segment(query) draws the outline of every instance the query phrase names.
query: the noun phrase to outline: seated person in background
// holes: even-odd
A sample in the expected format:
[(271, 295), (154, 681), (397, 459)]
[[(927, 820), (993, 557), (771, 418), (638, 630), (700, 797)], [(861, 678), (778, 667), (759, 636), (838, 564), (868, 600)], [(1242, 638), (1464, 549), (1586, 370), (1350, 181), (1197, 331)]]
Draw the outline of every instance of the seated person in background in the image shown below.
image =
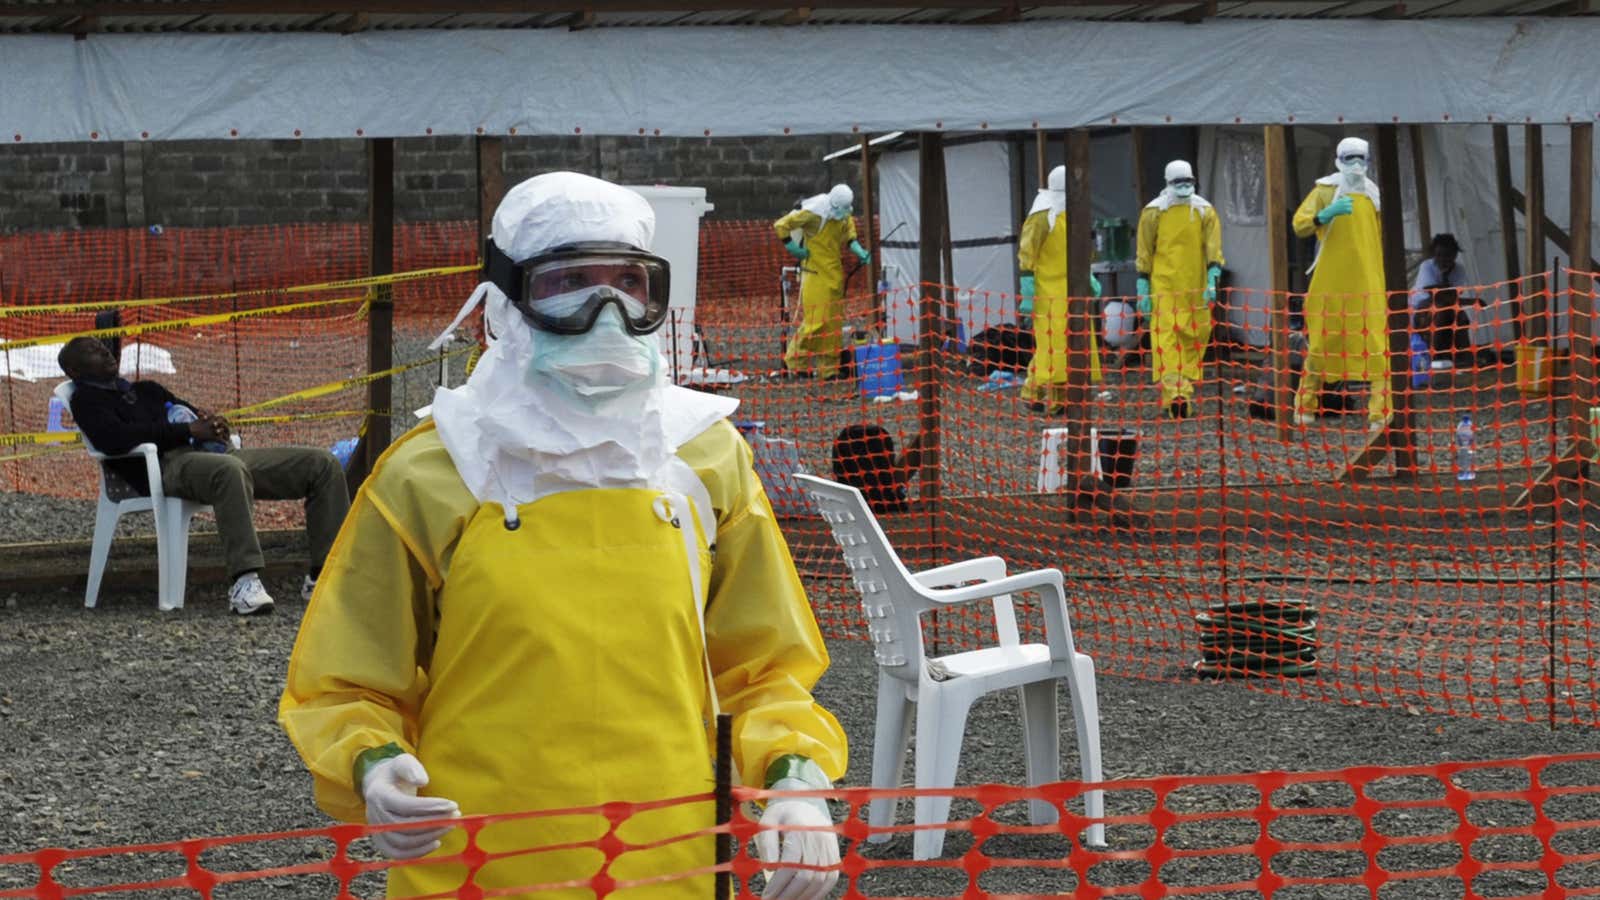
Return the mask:
[(875, 424), (849, 425), (838, 434), (832, 448), (831, 467), (836, 481), (859, 489), (875, 514), (908, 512), (907, 485), (921, 465), (920, 434), (910, 440), (905, 451), (897, 457), (893, 439), (885, 429)]
[(1470, 329), (1471, 323), (1463, 307), (1463, 302), (1480, 302), (1474, 298), (1463, 298), (1458, 291), (1467, 284), (1466, 272), (1458, 263), (1460, 248), (1456, 238), (1450, 232), (1433, 236), (1431, 247), (1432, 256), (1421, 263), (1409, 301), (1413, 330), (1427, 341), (1432, 352), (1436, 368), (1451, 368), (1454, 364), (1471, 365), (1473, 360)]
[[(61, 369), (75, 384), (70, 411), (87, 441), (100, 453), (125, 454), (141, 443), (153, 443), (160, 452), (162, 487), (166, 494), (213, 506), (232, 584), (228, 595), (233, 612), (243, 615), (272, 611), (273, 601), (258, 577), (264, 562), (252, 519), (253, 497), (277, 500), (304, 499), (312, 567), (302, 584), (302, 598), (308, 599), (350, 503), (342, 468), (330, 452), (313, 448), (232, 449), (227, 446), (230, 430), (227, 420), (186, 403), (154, 381), (130, 382), (119, 377), (117, 359), (100, 340), (81, 336), (67, 343), (57, 357)], [(149, 486), (144, 462), (140, 457), (107, 461), (107, 468), (137, 489), (148, 494)], [(169, 417), (174, 406), (194, 412), (193, 421), (172, 421)], [(208, 442), (221, 444), (207, 450), (198, 445)]]

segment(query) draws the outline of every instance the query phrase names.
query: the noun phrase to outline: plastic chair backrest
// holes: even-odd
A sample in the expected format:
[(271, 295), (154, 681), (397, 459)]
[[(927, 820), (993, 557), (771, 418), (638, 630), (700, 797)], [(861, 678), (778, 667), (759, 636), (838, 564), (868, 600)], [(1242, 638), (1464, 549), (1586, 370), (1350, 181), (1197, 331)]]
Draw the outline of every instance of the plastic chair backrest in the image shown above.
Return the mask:
[(860, 490), (852, 487), (801, 473), (793, 476), (811, 493), (841, 550), (861, 598), (876, 661), (883, 668), (914, 681), (923, 670), (924, 654), (919, 614), (932, 605), (922, 601), (909, 572), (893, 550)]

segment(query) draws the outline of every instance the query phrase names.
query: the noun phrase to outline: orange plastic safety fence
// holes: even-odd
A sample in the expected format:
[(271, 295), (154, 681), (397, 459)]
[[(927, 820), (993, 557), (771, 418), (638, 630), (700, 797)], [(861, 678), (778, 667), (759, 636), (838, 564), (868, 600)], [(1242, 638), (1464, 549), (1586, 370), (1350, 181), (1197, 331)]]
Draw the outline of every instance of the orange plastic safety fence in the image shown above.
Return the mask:
[[(843, 850), (840, 872), (844, 898), (940, 897), (993, 898), (1047, 895), (1146, 898), (1456, 897), (1471, 900), (1600, 896), (1600, 754), (1403, 767), (1363, 767), (1321, 772), (1142, 778), (1097, 785), (1067, 782), (1028, 787), (987, 785), (932, 791), (850, 789), (781, 795), (832, 799)], [(685, 896), (709, 896), (713, 871), (730, 871), (741, 892), (759, 890), (761, 871), (772, 868), (751, 850), (760, 825), (741, 803), (728, 825), (713, 825), (709, 794), (648, 803), (613, 802), (590, 808), (462, 818), (463, 839), (425, 861), (385, 862), (350, 846), (363, 834), (409, 826), (352, 826), (106, 848), (42, 850), (0, 857), (0, 897), (61, 898), (155, 891), (212, 898), (256, 882), (306, 898), (376, 896), (384, 871), (409, 870), (434, 888), (425, 898), (527, 896), (576, 887), (601, 898), (617, 891), (639, 896), (670, 884)], [(869, 805), (934, 796), (952, 798), (951, 816), (943, 823), (868, 825)], [(1105, 789), (1105, 846), (1089, 846), (1081, 797), (1090, 786)], [(704, 819), (704, 826), (628, 833), (652, 812), (676, 809)], [(943, 854), (920, 862), (908, 858), (911, 833), (945, 831)], [(731, 833), (735, 849), (731, 863), (716, 865), (711, 836)], [(651, 868), (627, 861), (668, 847), (675, 862)], [(735, 800), (766, 801), (772, 792), (735, 788)]]

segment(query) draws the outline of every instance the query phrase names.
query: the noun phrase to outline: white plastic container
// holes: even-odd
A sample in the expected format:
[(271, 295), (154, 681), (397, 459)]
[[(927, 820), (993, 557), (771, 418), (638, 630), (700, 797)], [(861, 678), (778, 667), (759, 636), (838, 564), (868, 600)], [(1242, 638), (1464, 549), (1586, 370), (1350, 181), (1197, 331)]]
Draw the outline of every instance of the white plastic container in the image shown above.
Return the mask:
[(659, 332), (673, 383), (685, 383), (696, 364), (694, 330), (698, 266), (699, 226), (701, 218), (715, 207), (706, 200), (706, 190), (701, 187), (647, 186), (627, 185), (650, 203), (656, 217), (656, 225), (653, 252), (667, 259), (671, 267), (670, 316)]

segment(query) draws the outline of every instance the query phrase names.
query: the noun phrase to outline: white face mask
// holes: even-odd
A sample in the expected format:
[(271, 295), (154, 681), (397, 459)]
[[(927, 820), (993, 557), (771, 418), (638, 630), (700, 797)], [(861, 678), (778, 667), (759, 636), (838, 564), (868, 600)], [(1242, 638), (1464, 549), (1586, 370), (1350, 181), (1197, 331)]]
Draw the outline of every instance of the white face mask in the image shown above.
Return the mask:
[(1358, 161), (1338, 163), (1339, 171), (1343, 174), (1346, 186), (1353, 188), (1359, 188), (1365, 181), (1366, 163)]
[(1188, 183), (1171, 185), (1171, 190), (1174, 197), (1180, 199), (1186, 199), (1192, 197), (1195, 192), (1195, 185)]
[(621, 317), (614, 306), (607, 305), (590, 331), (580, 335), (562, 335), (533, 330), (533, 347), (528, 373), (548, 377), (565, 387), (580, 399), (596, 401), (607, 399), (652, 382), (659, 371), (661, 359), (655, 335), (632, 335), (625, 331)]
[(848, 218), (851, 214), (853, 210), (849, 204), (844, 206), (834, 206), (830, 208), (830, 218), (837, 220), (842, 220)]

